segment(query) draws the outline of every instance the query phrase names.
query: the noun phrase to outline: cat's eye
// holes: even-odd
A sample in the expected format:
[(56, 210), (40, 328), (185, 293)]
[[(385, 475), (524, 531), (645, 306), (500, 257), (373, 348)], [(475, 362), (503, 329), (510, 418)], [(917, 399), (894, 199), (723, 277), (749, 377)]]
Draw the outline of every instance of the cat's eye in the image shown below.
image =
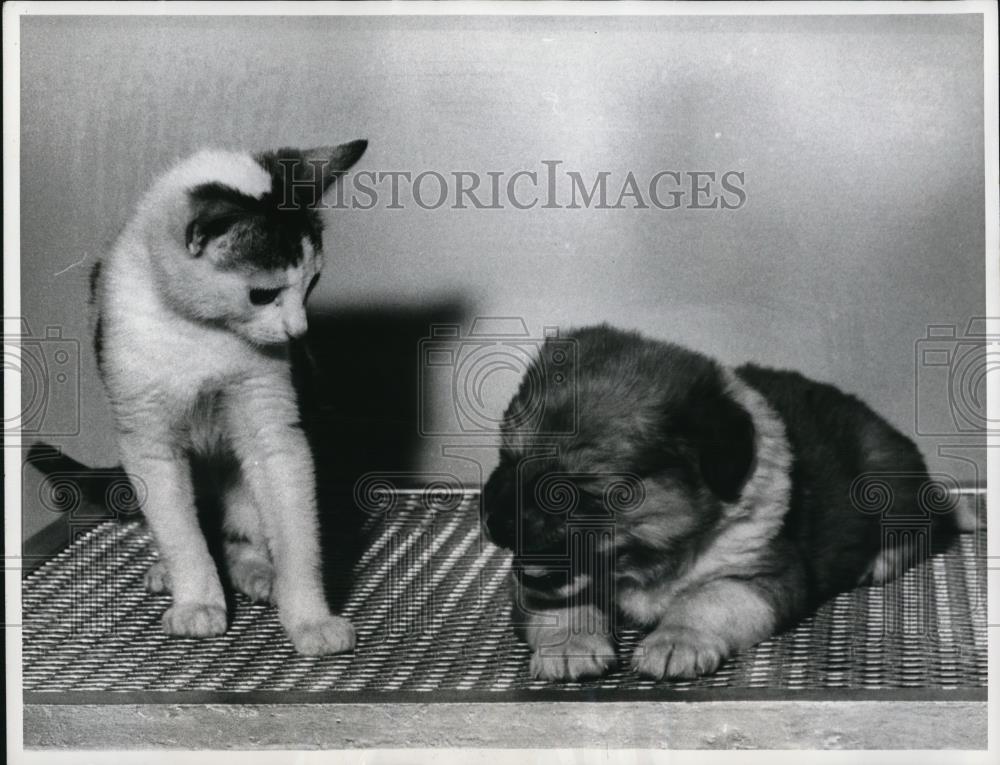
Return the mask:
[(251, 303), (256, 306), (263, 306), (273, 303), (277, 298), (281, 292), (281, 288), (251, 288), (249, 291), (249, 298)]

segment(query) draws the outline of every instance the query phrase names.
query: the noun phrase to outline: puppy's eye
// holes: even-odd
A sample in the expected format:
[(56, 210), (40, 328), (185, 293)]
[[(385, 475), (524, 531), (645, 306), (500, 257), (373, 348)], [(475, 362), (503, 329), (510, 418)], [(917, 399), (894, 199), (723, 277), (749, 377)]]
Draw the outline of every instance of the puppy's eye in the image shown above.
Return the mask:
[(263, 306), (273, 303), (277, 298), (281, 292), (281, 288), (251, 288), (249, 291), (249, 298), (251, 303), (256, 306)]

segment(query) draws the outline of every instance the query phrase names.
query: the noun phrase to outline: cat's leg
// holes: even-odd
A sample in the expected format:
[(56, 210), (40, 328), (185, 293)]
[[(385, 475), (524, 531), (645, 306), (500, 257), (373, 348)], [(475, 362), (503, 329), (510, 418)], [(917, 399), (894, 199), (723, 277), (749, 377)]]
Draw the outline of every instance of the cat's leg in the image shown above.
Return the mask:
[(225, 538), (223, 544), (224, 556), (230, 581), (236, 590), (246, 595), (256, 602), (274, 602), (273, 594), (275, 573), (261, 524), (261, 511), (255, 504), (255, 500), (242, 475), (238, 475), (223, 492)]
[(547, 604), (537, 598), (515, 580), (513, 588), (514, 598), (514, 618), (525, 640), (533, 651), (530, 662), (530, 671), (533, 677), (549, 680), (572, 680), (603, 675), (615, 660), (615, 651), (608, 619), (604, 612), (592, 603), (554, 600)]
[(145, 484), (146, 499), (142, 508), (159, 551), (159, 561), (154, 564), (155, 575), (147, 578), (147, 587), (151, 584), (163, 591), (169, 588), (173, 596), (173, 602), (163, 616), (163, 627), (168, 634), (201, 637), (225, 633), (227, 625), (225, 599), (218, 573), (200, 526), (195, 507), (189, 464), (186, 458), (170, 449), (171, 438), (168, 433), (153, 433), (148, 428), (141, 434), (130, 433), (119, 436), (123, 462), (126, 472)]
[(779, 576), (744, 579), (724, 578), (701, 584), (681, 593), (670, 603), (668, 611), (651, 633), (641, 641), (632, 658), (632, 665), (640, 674), (655, 678), (692, 678), (714, 672), (721, 662), (735, 653), (771, 637), (779, 626), (802, 609), (802, 587), (788, 574)]
[(234, 390), (228, 400), (228, 413), (234, 449), (242, 467), (246, 484), (259, 511), (261, 527), (274, 567), (273, 596), (278, 606), (279, 619), (299, 653), (319, 655), (351, 650), (356, 640), (353, 628), (347, 619), (332, 615), (326, 600), (321, 573), (320, 549), (313, 459), (304, 433), (299, 423), (294, 394), (288, 380), (266, 381), (255, 380)]

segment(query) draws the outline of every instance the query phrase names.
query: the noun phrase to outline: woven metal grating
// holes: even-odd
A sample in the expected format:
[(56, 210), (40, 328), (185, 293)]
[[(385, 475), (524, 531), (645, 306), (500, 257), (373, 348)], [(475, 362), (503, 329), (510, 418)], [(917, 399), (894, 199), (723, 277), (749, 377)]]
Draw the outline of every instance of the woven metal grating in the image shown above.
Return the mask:
[(399, 491), (373, 529), (371, 543), (335, 595), (357, 628), (358, 644), (353, 654), (316, 658), (298, 656), (284, 636), (273, 609), (238, 596), (229, 631), (218, 638), (202, 640), (168, 637), (160, 630), (160, 619), (170, 599), (145, 593), (142, 576), (155, 557), (148, 534), (139, 523), (105, 523), (82, 533), (67, 548), (24, 579), (23, 688), (29, 692), (107, 691), (319, 691), (379, 693), (385, 691), (474, 691), (618, 689), (859, 689), (933, 688), (938, 690), (984, 688), (987, 681), (987, 652), (984, 536), (962, 535), (952, 546), (885, 587), (860, 588), (835, 598), (798, 626), (731, 659), (714, 675), (692, 681), (650, 682), (627, 668), (639, 633), (623, 633), (619, 668), (600, 680), (552, 685), (529, 677), (529, 650), (512, 632), (506, 583), (511, 558), (480, 537), (475, 493), (449, 498)]

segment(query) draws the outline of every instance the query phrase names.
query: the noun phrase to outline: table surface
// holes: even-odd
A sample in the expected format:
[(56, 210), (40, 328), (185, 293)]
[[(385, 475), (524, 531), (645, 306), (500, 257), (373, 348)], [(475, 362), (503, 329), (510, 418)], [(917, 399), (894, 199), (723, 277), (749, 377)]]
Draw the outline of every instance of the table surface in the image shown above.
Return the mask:
[[(650, 681), (627, 669), (639, 633), (622, 630), (620, 665), (603, 679), (557, 685), (530, 678), (528, 649), (512, 632), (507, 590), (510, 557), (480, 537), (476, 493), (449, 497), (397, 491), (370, 525), (367, 544), (346, 575), (331, 585), (331, 599), (355, 622), (359, 640), (354, 653), (322, 658), (297, 656), (282, 632), (273, 608), (235, 596), (231, 627), (223, 637), (201, 640), (167, 637), (158, 624), (170, 597), (146, 594), (141, 578), (156, 554), (142, 524), (105, 522), (79, 532), (70, 545), (24, 578), (23, 648), (26, 746), (104, 748), (130, 734), (142, 746), (316, 746), (688, 746), (692, 747), (793, 746), (984, 747), (986, 739), (985, 534), (960, 536), (950, 547), (885, 587), (863, 587), (836, 597), (796, 627), (732, 658), (715, 675), (690, 681)], [(420, 719), (420, 725), (371, 726), (371, 705), (378, 705), (377, 719)], [(319, 718), (328, 722), (308, 733)]]

